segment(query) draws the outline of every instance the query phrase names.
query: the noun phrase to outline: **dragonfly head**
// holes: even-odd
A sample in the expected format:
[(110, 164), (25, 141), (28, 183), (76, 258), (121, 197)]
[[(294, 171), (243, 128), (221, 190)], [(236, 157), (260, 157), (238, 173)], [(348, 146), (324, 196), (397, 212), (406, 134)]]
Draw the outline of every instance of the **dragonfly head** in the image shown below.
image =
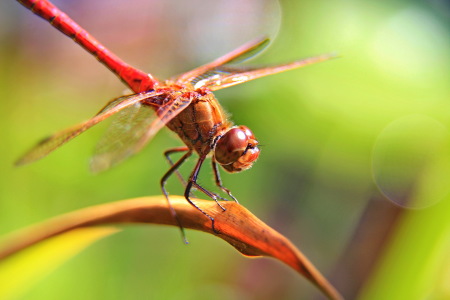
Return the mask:
[(249, 128), (245, 126), (238, 126), (230, 129), (217, 140), (214, 151), (214, 158), (225, 170), (231, 173), (239, 172), (250, 168), (259, 156), (260, 150), (257, 146), (258, 142)]

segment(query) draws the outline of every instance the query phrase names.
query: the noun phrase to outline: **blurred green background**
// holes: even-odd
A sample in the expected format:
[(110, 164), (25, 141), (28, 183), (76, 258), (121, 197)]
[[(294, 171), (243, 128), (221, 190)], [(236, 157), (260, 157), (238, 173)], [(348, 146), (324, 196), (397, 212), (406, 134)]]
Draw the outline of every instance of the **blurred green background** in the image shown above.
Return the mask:
[[(449, 3), (443, 0), (415, 1), (315, 1), (309, 0), (255, 1), (169, 1), (157, 0), (69, 1), (60, 0), (55, 3), (125, 61), (160, 78), (167, 78), (209, 61), (258, 36), (268, 35), (274, 39), (270, 48), (251, 63), (258, 64), (279, 63), (336, 50), (342, 58), (258, 80), (215, 93), (236, 124), (244, 124), (251, 128), (263, 146), (260, 158), (252, 169), (241, 174), (223, 174), (224, 183), (249, 210), (293, 241), (348, 299), (450, 299), (450, 76)], [(89, 155), (108, 124), (97, 126), (43, 160), (17, 169), (12, 164), (24, 151), (46, 135), (91, 117), (109, 100), (123, 94), (125, 87), (116, 77), (78, 46), (13, 0), (0, 2), (0, 231), (2, 235), (66, 212), (92, 205), (140, 196), (160, 194), (159, 179), (168, 168), (161, 152), (182, 143), (171, 133), (163, 129), (142, 153), (106, 173), (93, 175), (88, 172)], [(183, 245), (177, 228), (154, 226), (131, 226), (123, 232), (96, 243), (24, 292), (21, 299), (320, 299), (320, 293), (310, 284), (283, 265), (270, 259), (246, 259), (220, 239), (188, 230), (189, 246)], [(200, 176), (200, 183), (213, 187), (211, 170), (206, 165)], [(175, 178), (168, 184), (172, 194), (182, 193)], [(192, 166), (192, 162), (182, 169), (186, 175)]]

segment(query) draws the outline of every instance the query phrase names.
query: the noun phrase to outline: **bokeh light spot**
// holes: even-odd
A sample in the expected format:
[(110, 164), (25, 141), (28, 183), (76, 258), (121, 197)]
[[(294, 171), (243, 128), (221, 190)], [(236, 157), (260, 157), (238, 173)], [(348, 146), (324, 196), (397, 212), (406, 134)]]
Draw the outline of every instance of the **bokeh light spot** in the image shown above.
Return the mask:
[(387, 125), (378, 137), (374, 147), (372, 160), (373, 174), (376, 183), (381, 192), (394, 203), (403, 207), (416, 209), (429, 207), (442, 199), (449, 193), (450, 187), (448, 180), (450, 173), (449, 148), (449, 136), (447, 128), (440, 122), (428, 116), (416, 114), (400, 118)]

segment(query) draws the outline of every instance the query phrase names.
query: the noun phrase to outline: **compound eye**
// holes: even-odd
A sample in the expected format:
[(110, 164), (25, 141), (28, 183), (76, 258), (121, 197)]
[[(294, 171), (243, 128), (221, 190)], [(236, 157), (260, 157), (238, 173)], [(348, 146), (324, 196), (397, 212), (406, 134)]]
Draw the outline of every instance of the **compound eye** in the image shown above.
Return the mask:
[(220, 138), (216, 144), (214, 156), (216, 161), (227, 171), (233, 173), (242, 171), (250, 168), (257, 159), (261, 150), (257, 147), (258, 143), (250, 129), (244, 126), (240, 126), (231, 129)]
[(241, 155), (246, 151), (248, 144), (248, 140), (249, 138), (246, 134), (245, 130), (238, 128), (232, 128), (221, 137), (218, 141), (215, 148), (215, 158), (218, 163), (222, 165), (230, 164), (238, 160)]
[(242, 130), (249, 139), (251, 139), (255, 140), (255, 137), (253, 133), (248, 127), (244, 126), (239, 126), (238, 128)]

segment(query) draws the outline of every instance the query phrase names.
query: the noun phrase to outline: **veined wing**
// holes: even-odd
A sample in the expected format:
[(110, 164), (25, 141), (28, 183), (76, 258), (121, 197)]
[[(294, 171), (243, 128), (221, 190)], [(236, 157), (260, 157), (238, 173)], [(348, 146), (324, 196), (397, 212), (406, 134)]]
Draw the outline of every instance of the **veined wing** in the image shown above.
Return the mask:
[(260, 38), (249, 42), (245, 44), (231, 52), (209, 63), (192, 70), (183, 74), (176, 79), (177, 82), (182, 83), (193, 83), (196, 79), (209, 71), (214, 69), (225, 64), (230, 64), (242, 62), (254, 56), (259, 53), (265, 48), (266, 48), (270, 41), (268, 38)]
[(137, 149), (141, 149), (157, 132), (169, 122), (173, 119), (191, 103), (193, 99), (189, 97), (183, 97), (181, 96), (174, 99), (170, 104), (162, 106), (157, 110), (157, 114), (158, 118), (155, 119), (147, 128), (146, 134), (140, 139), (136, 146)]
[(138, 102), (122, 110), (117, 114), (107, 130), (96, 146), (90, 165), (92, 171), (96, 173), (106, 170), (127, 158), (137, 152), (136, 144), (148, 129), (148, 126), (154, 121), (157, 116), (154, 110), (149, 106)]
[(23, 165), (35, 161), (44, 157), (51, 152), (77, 136), (91, 127), (126, 108), (141, 101), (162, 94), (159, 92), (152, 91), (144, 93), (126, 96), (115, 99), (108, 104), (93, 118), (80, 124), (59, 132), (51, 136), (44, 139), (28, 152), (19, 159), (16, 163), (16, 165)]
[(312, 64), (328, 60), (336, 57), (336, 54), (326, 54), (321, 56), (312, 57), (290, 63), (262, 68), (234, 67), (222, 66), (208, 72), (209, 73), (207, 77), (196, 82), (194, 86), (197, 88), (204, 87), (212, 91), (218, 90), (256, 79), (262, 77), (282, 72), (306, 66)]
[(144, 105), (139, 102), (121, 111), (116, 117), (101, 140), (97, 144), (91, 164), (91, 170), (94, 172), (100, 172), (106, 170), (141, 150), (154, 136), (158, 131), (174, 118), (191, 103), (192, 99), (183, 97), (179, 97), (159, 108), (156, 111), (147, 105)]

